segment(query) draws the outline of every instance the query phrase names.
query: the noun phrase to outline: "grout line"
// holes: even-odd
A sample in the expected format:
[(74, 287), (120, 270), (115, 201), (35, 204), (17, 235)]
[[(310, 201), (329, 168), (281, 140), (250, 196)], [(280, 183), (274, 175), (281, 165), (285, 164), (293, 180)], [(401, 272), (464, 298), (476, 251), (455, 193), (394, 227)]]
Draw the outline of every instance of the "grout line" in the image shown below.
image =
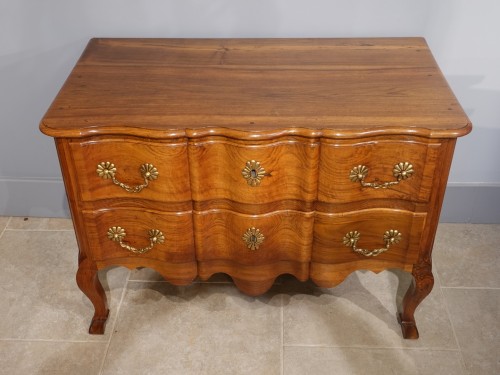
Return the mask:
[(474, 290), (478, 289), (495, 290), (500, 290), (500, 287), (486, 287), (476, 286), (478, 287), (472, 286), (474, 287), (466, 286), (444, 286), (441, 279), (439, 274), (439, 270), (434, 261), (432, 264), (433, 270), (433, 274), (438, 281), (441, 289), (467, 289)]
[(443, 292), (442, 287), (440, 289), (441, 296), (447, 316), (451, 326), (454, 339), (459, 350), (461, 362), (464, 369), (467, 371), (467, 369), (461, 346), (457, 337), (455, 329), (448, 306), (447, 301)]
[(284, 324), (284, 296), (285, 295), (281, 294), (281, 309), (280, 313), (281, 317), (280, 316), (281, 330), (281, 336), (280, 355), (280, 366), (281, 375), (284, 375)]
[(435, 279), (437, 279), (438, 283), (438, 284), (441, 288), (442, 285), (440, 276), (438, 267), (435, 261), (433, 260), (431, 260), (432, 269), (432, 273)]
[(6, 231), (9, 224), (12, 219), (12, 217), (9, 217), (6, 223), (4, 228), (3, 229), (0, 233), (0, 238), (2, 238), (4, 232)]
[(0, 338), (0, 342), (44, 342), (65, 343), (80, 343), (101, 344), (105, 344), (106, 340), (82, 340), (60, 339), (39, 339), (35, 338), (31, 339), (13, 338)]
[(7, 228), (4, 230), (8, 231), (17, 232), (53, 232), (57, 231), (68, 232), (74, 232), (74, 230), (72, 229), (44, 229), (40, 228), (36, 229), (27, 229), (11, 228)]
[(458, 286), (442, 286), (441, 289), (464, 289), (469, 290), (467, 289), (474, 290), (478, 290), (476, 289), (482, 290), (480, 289), (493, 290), (500, 290), (500, 287), (476, 287)]
[(297, 344), (290, 344), (288, 345), (284, 345), (284, 347), (297, 348), (303, 347), (304, 348), (337, 348), (358, 349), (362, 350), (369, 349), (394, 350), (403, 350), (426, 351), (435, 351), (458, 352), (462, 351), (458, 348), (452, 348), (418, 347), (401, 347), (397, 346), (391, 347), (387, 347), (379, 346), (381, 347), (373, 346), (359, 346), (345, 345), (333, 346), (317, 344), (303, 344), (305, 345)]
[(112, 327), (108, 327), (108, 329), (111, 329), (109, 338), (106, 347), (104, 351), (104, 354), (98, 374), (102, 375), (104, 368), (105, 363), (107, 358), (111, 342), (119, 317), (119, 315), (121, 308), (127, 289), (131, 273), (130, 269), (124, 284), (122, 292), (119, 303), (118, 304), (116, 310), (115, 319), (113, 323)]

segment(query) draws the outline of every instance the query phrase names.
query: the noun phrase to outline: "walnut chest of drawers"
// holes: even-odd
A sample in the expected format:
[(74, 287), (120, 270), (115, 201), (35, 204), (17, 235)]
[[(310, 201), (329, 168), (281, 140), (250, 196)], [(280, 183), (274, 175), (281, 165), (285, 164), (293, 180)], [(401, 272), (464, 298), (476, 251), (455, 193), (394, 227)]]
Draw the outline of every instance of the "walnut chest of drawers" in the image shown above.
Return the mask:
[(89, 333), (102, 334), (109, 311), (96, 271), (111, 265), (154, 268), (173, 284), (184, 285), (220, 272), (230, 275), (240, 291), (255, 296), (269, 289), (278, 275), (288, 273), (303, 281), (311, 278), (318, 286), (333, 287), (358, 268), (376, 272), (395, 267), (411, 272), (414, 280), (403, 301), (399, 318), (405, 338), (418, 338), (413, 311), (432, 289), (431, 253), (456, 138), (469, 133), (471, 125), (438, 68), (425, 41), (419, 38), (385, 38), (373, 39), (92, 39), (40, 124), (41, 131), (55, 139), (79, 247), (78, 285), (96, 307)]

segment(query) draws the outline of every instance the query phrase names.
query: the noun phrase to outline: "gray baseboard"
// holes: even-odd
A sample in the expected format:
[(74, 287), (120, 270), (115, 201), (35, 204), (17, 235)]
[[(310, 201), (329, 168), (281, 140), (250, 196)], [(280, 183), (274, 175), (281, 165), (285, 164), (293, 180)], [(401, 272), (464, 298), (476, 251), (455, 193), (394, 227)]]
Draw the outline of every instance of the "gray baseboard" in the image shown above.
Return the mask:
[[(0, 179), (0, 216), (23, 216), (46, 217), (69, 217), (70, 215), (63, 184), (61, 179), (47, 180), (25, 179)], [(440, 221), (450, 223), (500, 223), (500, 185), (494, 184), (489, 185), (481, 184), (456, 184), (450, 183), (447, 188)]]
[(467, 184), (449, 183), (447, 188), (440, 219), (440, 222), (453, 223), (500, 223), (500, 184)]
[(70, 217), (70, 214), (63, 183), (61, 179), (0, 179), (0, 216), (20, 216), (43, 217)]

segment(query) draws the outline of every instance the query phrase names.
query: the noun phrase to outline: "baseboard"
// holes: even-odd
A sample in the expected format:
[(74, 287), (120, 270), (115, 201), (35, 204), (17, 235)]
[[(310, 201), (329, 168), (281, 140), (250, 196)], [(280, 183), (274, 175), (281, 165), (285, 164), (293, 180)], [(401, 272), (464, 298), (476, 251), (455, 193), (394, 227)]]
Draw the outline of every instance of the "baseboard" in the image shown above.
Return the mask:
[(441, 215), (440, 222), (453, 223), (500, 223), (500, 184), (481, 184), (473, 183), (467, 184), (453, 183), (449, 183), (447, 187)]
[[(70, 217), (69, 210), (62, 180), (58, 179), (50, 180), (24, 179), (0, 179), (0, 216), (23, 216), (46, 217)], [(500, 223), (500, 184), (464, 184), (450, 183), (447, 188), (440, 221), (450, 223)]]
[(63, 183), (61, 179), (0, 179), (0, 216), (20, 216), (43, 217), (70, 217), (70, 214)]

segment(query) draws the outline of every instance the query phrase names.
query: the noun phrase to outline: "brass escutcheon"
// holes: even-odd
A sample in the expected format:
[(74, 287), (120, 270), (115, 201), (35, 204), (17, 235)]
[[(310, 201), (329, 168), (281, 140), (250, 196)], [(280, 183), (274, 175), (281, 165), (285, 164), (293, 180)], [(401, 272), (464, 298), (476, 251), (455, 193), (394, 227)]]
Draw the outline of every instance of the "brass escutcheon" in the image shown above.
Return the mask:
[(246, 245), (250, 250), (255, 250), (259, 249), (259, 246), (263, 243), (265, 238), (264, 235), (259, 231), (261, 230), (254, 227), (252, 227), (247, 229), (245, 233), (243, 234), (242, 238)]
[(261, 166), (260, 162), (254, 160), (246, 161), (246, 164), (242, 171), (242, 175), (249, 185), (253, 187), (260, 185), (261, 181), (264, 177), (266, 173), (265, 169)]

